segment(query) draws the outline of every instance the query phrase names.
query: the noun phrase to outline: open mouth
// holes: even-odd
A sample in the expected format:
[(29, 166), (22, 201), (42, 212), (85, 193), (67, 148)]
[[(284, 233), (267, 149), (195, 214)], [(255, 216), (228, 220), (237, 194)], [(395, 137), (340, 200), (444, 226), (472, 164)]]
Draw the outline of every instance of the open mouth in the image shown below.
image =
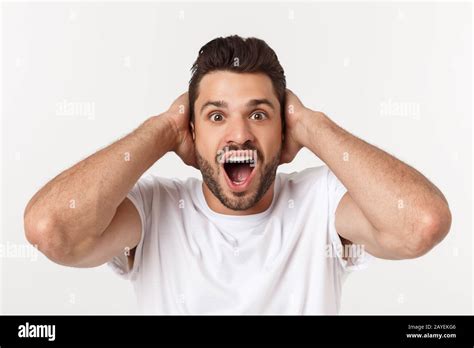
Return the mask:
[(249, 186), (252, 179), (254, 175), (256, 164), (256, 160), (243, 157), (233, 157), (227, 159), (223, 166), (227, 182), (230, 188), (235, 191), (243, 191)]

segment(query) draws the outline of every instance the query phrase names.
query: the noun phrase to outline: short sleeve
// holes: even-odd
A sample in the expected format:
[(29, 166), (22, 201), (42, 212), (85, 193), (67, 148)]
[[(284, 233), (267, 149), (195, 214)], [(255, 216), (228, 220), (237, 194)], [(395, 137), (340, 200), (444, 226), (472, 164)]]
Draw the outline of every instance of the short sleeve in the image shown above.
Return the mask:
[(140, 240), (135, 250), (134, 260), (132, 269), (129, 268), (128, 257), (125, 252), (112, 258), (107, 264), (117, 274), (124, 279), (135, 280), (142, 261), (143, 246), (147, 232), (149, 229), (151, 205), (153, 200), (153, 195), (159, 191), (154, 189), (155, 182), (152, 175), (146, 175), (139, 179), (137, 183), (133, 187), (126, 197), (133, 203), (139, 214), (142, 226)]
[[(337, 233), (335, 224), (336, 210), (342, 198), (348, 190), (345, 187), (330, 169), (328, 168), (327, 178), (329, 207), (329, 220), (328, 232), (332, 247), (333, 256), (337, 258), (339, 263), (344, 271), (352, 271), (366, 268), (368, 264), (373, 258), (370, 254), (368, 254), (362, 246), (353, 244), (344, 246), (338, 233)], [(343, 259), (343, 254), (348, 255), (347, 259)]]

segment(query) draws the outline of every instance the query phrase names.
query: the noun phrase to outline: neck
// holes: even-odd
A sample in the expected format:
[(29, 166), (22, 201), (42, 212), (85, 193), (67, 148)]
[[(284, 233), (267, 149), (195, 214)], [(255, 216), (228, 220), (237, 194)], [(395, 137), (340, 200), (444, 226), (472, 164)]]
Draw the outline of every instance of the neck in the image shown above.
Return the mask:
[(202, 183), (203, 193), (206, 201), (210, 209), (215, 212), (220, 214), (231, 215), (249, 215), (261, 213), (268, 209), (272, 202), (274, 195), (274, 190), (275, 180), (264, 195), (255, 205), (248, 209), (244, 210), (233, 210), (229, 208), (222, 204), (218, 198), (217, 199), (204, 182)]

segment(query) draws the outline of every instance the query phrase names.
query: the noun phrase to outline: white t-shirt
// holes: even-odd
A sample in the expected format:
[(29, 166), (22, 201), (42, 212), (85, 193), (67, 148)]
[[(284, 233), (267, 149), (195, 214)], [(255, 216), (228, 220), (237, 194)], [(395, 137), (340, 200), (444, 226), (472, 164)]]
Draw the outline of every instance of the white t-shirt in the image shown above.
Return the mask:
[(133, 268), (129, 270), (125, 255), (116, 256), (108, 264), (119, 274), (133, 282), (140, 310), (143, 314), (337, 314), (340, 308), (341, 286), (347, 274), (353, 270), (363, 268), (371, 257), (368, 253), (356, 254), (344, 261), (341, 255), (342, 242), (335, 229), (335, 211), (340, 200), (347, 190), (326, 165), (288, 174), (278, 173), (275, 182), (274, 198), (270, 207), (262, 213), (244, 216), (224, 215), (211, 211), (203, 196), (202, 181), (195, 178), (184, 180), (162, 178), (147, 174), (140, 179), (127, 196), (134, 203), (141, 217), (142, 227), (141, 239), (136, 249)]

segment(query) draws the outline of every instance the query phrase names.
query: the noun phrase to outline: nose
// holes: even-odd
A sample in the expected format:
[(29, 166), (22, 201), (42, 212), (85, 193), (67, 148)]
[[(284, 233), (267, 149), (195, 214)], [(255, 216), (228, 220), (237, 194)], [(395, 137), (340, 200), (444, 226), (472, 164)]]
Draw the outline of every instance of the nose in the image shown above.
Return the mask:
[(255, 138), (251, 130), (249, 123), (247, 119), (243, 117), (235, 115), (235, 116), (230, 118), (227, 125), (225, 139), (224, 139), (226, 143), (230, 143), (243, 144), (249, 141), (252, 143), (254, 142)]

